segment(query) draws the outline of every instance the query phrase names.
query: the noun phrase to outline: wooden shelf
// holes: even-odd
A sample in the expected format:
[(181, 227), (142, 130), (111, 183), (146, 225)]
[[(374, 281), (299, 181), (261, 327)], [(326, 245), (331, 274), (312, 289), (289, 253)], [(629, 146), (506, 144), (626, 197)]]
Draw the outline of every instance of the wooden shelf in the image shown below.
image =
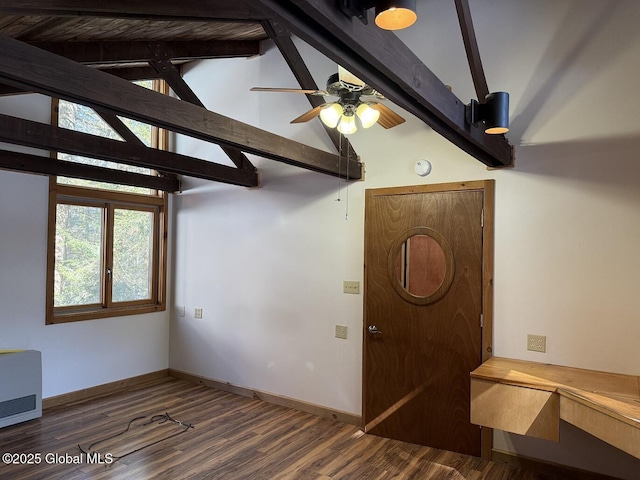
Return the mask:
[(555, 441), (559, 441), (559, 419), (564, 420), (640, 459), (640, 377), (496, 357), (492, 357), (471, 373), (471, 422), (476, 424), (524, 435), (528, 435)]

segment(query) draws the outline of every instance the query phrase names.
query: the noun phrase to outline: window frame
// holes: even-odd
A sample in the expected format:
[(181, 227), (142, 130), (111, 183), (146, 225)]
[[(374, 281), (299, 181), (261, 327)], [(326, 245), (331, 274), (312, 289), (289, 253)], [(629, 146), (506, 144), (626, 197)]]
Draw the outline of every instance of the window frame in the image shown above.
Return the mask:
[[(125, 192), (57, 183), (57, 176), (50, 176), (49, 183), (46, 294), (46, 307), (45, 324), (49, 325), (63, 323), (166, 311), (168, 197), (168, 193), (156, 191), (148, 194)], [(59, 203), (66, 204), (104, 207), (111, 218), (103, 217), (103, 237), (101, 271), (101, 303), (59, 307), (54, 307), (55, 276), (56, 212)], [(109, 244), (113, 238), (113, 211), (118, 208), (148, 211), (153, 211), (153, 228), (151, 280), (151, 299), (146, 299), (121, 302), (113, 302), (111, 288), (106, 272), (113, 259), (113, 246)], [(161, 149), (167, 149), (168, 137), (163, 129), (152, 127), (152, 146)], [(51, 123), (57, 126), (57, 99), (52, 99), (52, 108)], [(56, 152), (51, 152), (53, 162), (56, 158)]]
[[(115, 192), (57, 184), (51, 199), (54, 218), (49, 238), (48, 267), (47, 324), (58, 323), (160, 311), (165, 309), (164, 294), (164, 287), (166, 276), (166, 246), (163, 240), (166, 223), (165, 199), (161, 197), (121, 192)], [(103, 208), (105, 212), (103, 219), (103, 240), (100, 273), (101, 303), (55, 307), (54, 302), (55, 274), (55, 240), (56, 230), (55, 217), (58, 204), (64, 204)], [(146, 299), (121, 302), (114, 302), (112, 296), (112, 283), (107, 271), (113, 268), (113, 232), (114, 228), (113, 211), (119, 208), (152, 212), (154, 221), (152, 246), (150, 299)]]

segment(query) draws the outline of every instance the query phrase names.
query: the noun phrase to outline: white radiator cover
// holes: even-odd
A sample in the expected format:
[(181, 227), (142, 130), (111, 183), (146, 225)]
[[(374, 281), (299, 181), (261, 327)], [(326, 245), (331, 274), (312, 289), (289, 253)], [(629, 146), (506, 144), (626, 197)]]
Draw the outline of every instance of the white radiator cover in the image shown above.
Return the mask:
[(40, 417), (42, 413), (42, 371), (41, 352), (34, 350), (25, 350), (20, 352), (0, 354), (0, 428)]

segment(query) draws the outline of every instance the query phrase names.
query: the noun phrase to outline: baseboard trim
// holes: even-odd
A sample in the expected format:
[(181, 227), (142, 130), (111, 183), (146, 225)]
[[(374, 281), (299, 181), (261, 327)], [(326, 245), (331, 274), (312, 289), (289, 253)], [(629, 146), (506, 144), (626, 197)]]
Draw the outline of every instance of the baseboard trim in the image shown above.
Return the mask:
[(615, 477), (608, 476), (558, 464), (546, 462), (510, 452), (494, 449), (492, 452), (492, 461), (505, 464), (516, 467), (520, 467), (527, 470), (565, 480), (620, 480)]
[(43, 410), (49, 409), (55, 407), (77, 403), (118, 392), (137, 386), (167, 378), (169, 375), (169, 369), (165, 369), (145, 374), (80, 390), (42, 399), (42, 406)]
[(357, 415), (298, 400), (283, 396), (239, 386), (197, 375), (173, 369), (169, 369), (169, 376), (194, 383), (203, 385), (243, 396), (258, 399), (270, 403), (294, 409), (319, 416), (335, 420), (360, 427), (362, 426), (362, 417)]

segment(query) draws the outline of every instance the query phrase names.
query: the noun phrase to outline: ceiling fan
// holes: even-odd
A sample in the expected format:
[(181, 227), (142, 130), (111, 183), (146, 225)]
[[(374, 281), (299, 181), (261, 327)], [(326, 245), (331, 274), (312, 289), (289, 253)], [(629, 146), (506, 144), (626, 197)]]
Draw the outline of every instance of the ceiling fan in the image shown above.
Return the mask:
[(322, 104), (304, 113), (290, 123), (303, 123), (319, 116), (325, 125), (331, 128), (336, 128), (343, 134), (351, 134), (357, 130), (356, 117), (363, 128), (368, 128), (377, 123), (386, 129), (391, 128), (405, 122), (405, 119), (384, 105), (380, 101), (387, 100), (384, 96), (339, 65), (338, 72), (328, 78), (325, 90), (312, 90), (283, 88), (253, 87), (251, 91), (281, 92), (288, 93), (301, 93), (310, 95), (338, 97), (337, 101)]

